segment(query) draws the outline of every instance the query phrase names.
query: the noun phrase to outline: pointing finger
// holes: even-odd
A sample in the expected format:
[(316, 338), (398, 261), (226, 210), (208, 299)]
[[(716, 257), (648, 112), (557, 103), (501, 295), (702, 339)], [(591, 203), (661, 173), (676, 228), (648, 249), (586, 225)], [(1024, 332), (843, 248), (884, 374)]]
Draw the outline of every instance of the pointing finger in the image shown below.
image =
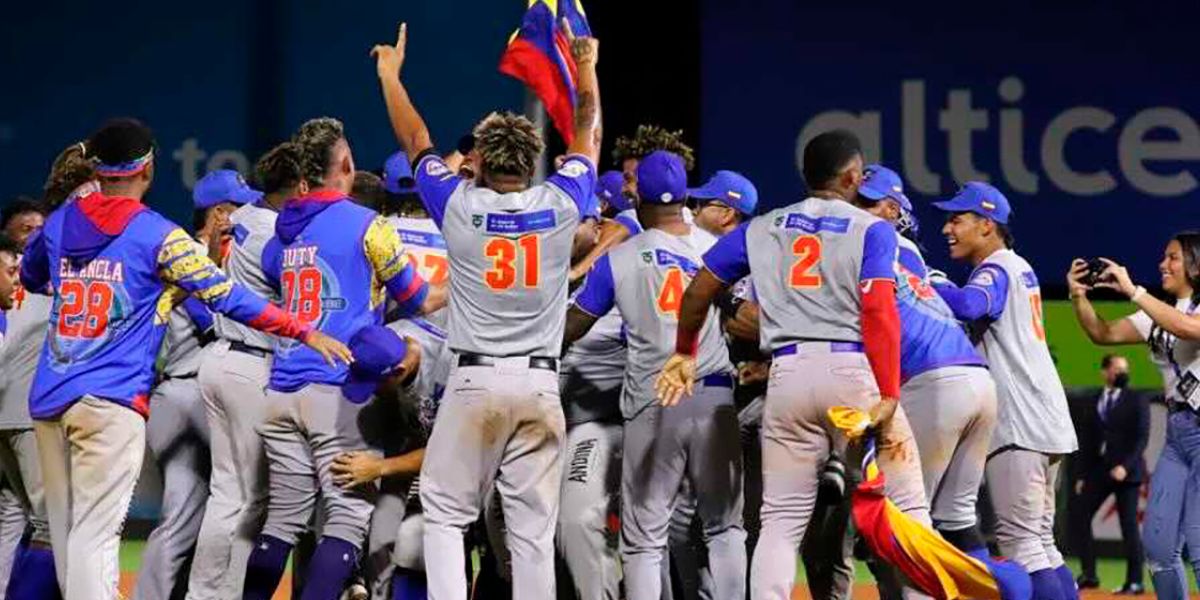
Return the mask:
[(400, 49), (404, 48), (406, 44), (407, 34), (407, 27), (406, 22), (402, 22), (399, 27), (396, 45), (396, 48)]

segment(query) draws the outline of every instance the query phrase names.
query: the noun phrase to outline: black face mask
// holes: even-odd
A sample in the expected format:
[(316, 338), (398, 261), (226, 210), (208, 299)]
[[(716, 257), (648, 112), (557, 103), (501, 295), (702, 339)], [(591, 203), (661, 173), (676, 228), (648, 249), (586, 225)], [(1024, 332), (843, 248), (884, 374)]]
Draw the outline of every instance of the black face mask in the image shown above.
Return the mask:
[(1128, 387), (1129, 383), (1129, 376), (1128, 372), (1121, 372), (1114, 375), (1112, 386), (1115, 388), (1123, 389)]

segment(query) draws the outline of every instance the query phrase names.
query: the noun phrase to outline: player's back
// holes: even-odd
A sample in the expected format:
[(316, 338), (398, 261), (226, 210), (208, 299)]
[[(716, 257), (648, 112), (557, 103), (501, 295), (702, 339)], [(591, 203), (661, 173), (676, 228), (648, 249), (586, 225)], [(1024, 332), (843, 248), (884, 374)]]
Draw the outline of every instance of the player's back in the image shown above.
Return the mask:
[(547, 182), (519, 192), (501, 193), (465, 182), (453, 192), (447, 205), (443, 229), (450, 255), (449, 342), (454, 351), (494, 356), (559, 356), (565, 322), (570, 252), (580, 212), (569, 196), (554, 184)]
[[(446, 284), (449, 274), (449, 267), (446, 240), (432, 218), (413, 218), (392, 215), (387, 218), (389, 223), (395, 227), (401, 240), (412, 257), (421, 275), (429, 284), (437, 286)], [(444, 308), (423, 317), (428, 321), (443, 329), (447, 326), (448, 310)]]
[(1010, 248), (993, 253), (977, 269), (971, 280), (978, 280), (980, 269), (1001, 268), (1007, 276), (1008, 285), (1004, 308), (999, 318), (986, 327), (978, 341), (978, 347), (986, 359), (996, 384), (999, 410), (998, 423), (992, 442), (993, 449), (1013, 444), (1026, 449), (1050, 453), (1067, 453), (1076, 450), (1077, 444), (1068, 409), (1065, 393), (1046, 342), (1039, 282), (1031, 266)]
[[(713, 236), (696, 227), (692, 227), (688, 236), (677, 236), (655, 228), (648, 229), (610, 251), (609, 256), (612, 271), (615, 303), (626, 320), (629, 347), (622, 404), (625, 419), (631, 418), (655, 400), (654, 379), (662, 366), (674, 352), (680, 306), (687, 286), (703, 264), (702, 256), (716, 241)], [(731, 371), (727, 347), (721, 333), (716, 310), (711, 307), (700, 337), (696, 361), (696, 378)]]
[(770, 351), (801, 341), (858, 342), (862, 340), (860, 323), (861, 301), (859, 286), (868, 227), (882, 222), (894, 236), (891, 225), (843, 201), (809, 198), (798, 203), (772, 211), (751, 221), (746, 231), (746, 247), (755, 289), (761, 309), (761, 343), (764, 350)]
[(931, 285), (926, 264), (917, 243), (898, 235), (899, 255), (897, 263), (897, 307), (901, 325), (901, 377), (903, 382), (932, 369), (951, 366), (986, 366), (986, 363), (977, 351), (951, 309)]
[[(343, 197), (320, 199), (292, 199), (277, 225), (277, 236), (269, 242), (264, 253), (264, 270), (282, 292), (283, 308), (301, 321), (345, 343), (363, 326), (381, 323), (383, 295), (364, 244), (370, 227), (388, 227), (376, 213)], [(290, 393), (310, 383), (343, 384), (349, 368), (341, 362), (331, 366), (318, 352), (294, 340), (277, 339), (269, 388)], [(288, 215), (303, 213), (305, 204), (315, 206), (321, 202), (329, 203), (306, 220), (291, 220)]]
[[(262, 259), (265, 246), (273, 238), (277, 212), (258, 203), (243, 205), (230, 214), (233, 239), (228, 257), (223, 267), (230, 280), (243, 285), (256, 294), (275, 302), (279, 301), (279, 292), (264, 274)], [(217, 335), (223, 339), (239, 342), (261, 350), (270, 350), (274, 346), (275, 336), (258, 331), (218, 313), (214, 318)]]
[(47, 335), (29, 401), (33, 418), (52, 418), (78, 398), (91, 393), (148, 414), (148, 393), (153, 383), (153, 366), (172, 306), (181, 290), (165, 283), (159, 276), (159, 263), (170, 266), (171, 259), (190, 250), (195, 242), (174, 224), (147, 208), (130, 219), (123, 230), (97, 250), (83, 248), (92, 236), (75, 228), (77, 222), (66, 218), (66, 206), (49, 216), (42, 233), (54, 300)]

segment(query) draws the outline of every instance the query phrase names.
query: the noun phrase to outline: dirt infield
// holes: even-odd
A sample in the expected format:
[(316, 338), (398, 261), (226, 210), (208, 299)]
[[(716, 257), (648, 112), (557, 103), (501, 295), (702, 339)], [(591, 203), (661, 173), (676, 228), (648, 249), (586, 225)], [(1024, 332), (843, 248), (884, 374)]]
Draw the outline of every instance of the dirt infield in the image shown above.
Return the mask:
[[(857, 584), (852, 595), (854, 600), (878, 600), (879, 596), (874, 584)], [(1081, 598), (1088, 600), (1117, 600), (1121, 598), (1130, 598), (1126, 596), (1121, 597), (1107, 592), (1089, 590), (1081, 593)], [(131, 597), (135, 577), (135, 573), (123, 572), (121, 576), (121, 592), (127, 597)], [(285, 578), (281, 586), (274, 596), (272, 600), (288, 600), (290, 596), (290, 578)], [(811, 600), (806, 588), (797, 587), (792, 596), (793, 600)], [(1151, 591), (1140, 598), (1149, 599), (1153, 597)]]

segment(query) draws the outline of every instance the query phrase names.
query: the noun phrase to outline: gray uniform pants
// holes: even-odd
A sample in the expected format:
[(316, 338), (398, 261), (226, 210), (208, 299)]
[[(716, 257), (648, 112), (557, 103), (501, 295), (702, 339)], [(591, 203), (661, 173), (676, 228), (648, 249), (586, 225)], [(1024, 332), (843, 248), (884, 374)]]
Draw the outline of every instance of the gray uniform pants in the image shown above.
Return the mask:
[(371, 519), (367, 542), (367, 553), (364, 563), (372, 600), (392, 600), (391, 586), (393, 573), (396, 567), (420, 571), (424, 571), (423, 550), (423, 518), (415, 494), (419, 493), (415, 477), (410, 484), (385, 482), (376, 500)]
[(618, 507), (620, 482), (623, 429), (620, 422), (591, 421), (575, 425), (567, 430), (567, 448), (561, 494), (561, 503), (558, 526), (558, 548), (570, 572), (579, 600), (618, 600), (621, 577), (617, 537), (609, 528), (608, 517)]
[(55, 419), (34, 422), (44, 481), (46, 501), (58, 580), (65, 600), (112, 600), (116, 598), (119, 575), (118, 559), (120, 535), (142, 464), (145, 447), (145, 422), (142, 416), (132, 410), (109, 401), (86, 395)]
[(209, 422), (211, 465), (209, 492), (189, 577), (188, 600), (241, 600), (246, 565), (261, 526), (267, 499), (266, 461), (257, 427), (265, 420), (267, 412), (265, 389), (270, 375), (270, 359), (232, 350), (227, 341), (217, 341), (205, 347), (198, 378)]
[(941, 530), (958, 531), (972, 527), (976, 522), (976, 503), (997, 414), (995, 386), (986, 368), (957, 366), (936, 369), (919, 374), (905, 383), (901, 391), (902, 403), (919, 449), (926, 494), (930, 500), (932, 521)]
[(32, 541), (49, 545), (51, 541), (45, 502), (42, 473), (37, 451), (36, 437), (32, 428), (24, 429), (0, 430), (0, 468), (24, 510), (33, 529), (31, 536)]
[(683, 596), (673, 600), (712, 600), (714, 596), (713, 584), (702, 527), (696, 518), (697, 500), (690, 480), (684, 477), (670, 517), (668, 540), (670, 562), (674, 565)]
[(478, 518), (488, 491), (494, 484), (500, 496), (507, 528), (507, 546), (512, 562), (513, 597), (523, 600), (552, 600), (555, 596), (554, 537), (558, 515), (566, 431), (560, 399), (558, 375), (554, 371), (529, 368), (527, 357), (498, 358), (495, 366), (455, 368), (451, 373), (426, 452), (421, 475), (421, 502), (425, 517), (424, 545), (430, 600), (465, 600), (466, 590), (463, 536), (465, 529)]
[(150, 398), (151, 414), (146, 426), (146, 440), (162, 472), (163, 494), (160, 521), (148, 538), (133, 596), (134, 600), (168, 600), (182, 575), (181, 571), (196, 543), (208, 497), (209, 469), (208, 430), (207, 413), (196, 377), (163, 380), (154, 390)]
[[(787, 600), (791, 598), (796, 572), (796, 552), (805, 534), (816, 503), (820, 470), (832, 450), (845, 447), (845, 438), (828, 420), (827, 409), (834, 406), (847, 406), (867, 410), (880, 399), (878, 388), (865, 354), (830, 352), (828, 344), (803, 344), (797, 354), (779, 357), (772, 362), (763, 422), (763, 488), (762, 527), (752, 566), (751, 589), (753, 600)], [(904, 512), (925, 523), (930, 522), (920, 467), (919, 453), (903, 408), (898, 407), (890, 427), (879, 442), (878, 464), (886, 476), (886, 495)]]
[(366, 537), (377, 490), (371, 486), (345, 490), (334, 482), (330, 468), (335, 457), (344, 452), (369, 450), (359, 430), (358, 416), (364, 405), (355, 404), (345, 400), (338, 386), (310, 384), (294, 392), (267, 391), (269, 415), (260, 430), (269, 464), (269, 498), (266, 521), (262, 533), (293, 544), (308, 527), (320, 496), (322, 513), (318, 519), (322, 536), (335, 537), (361, 547)]
[(0, 600), (6, 599), (6, 591), (10, 576), (16, 556), (17, 547), (24, 534), (27, 522), (26, 514), (21, 502), (6, 479), (0, 473)]
[(1013, 447), (1000, 451), (988, 459), (986, 469), (989, 492), (997, 520), (996, 540), (1002, 554), (1024, 567), (1029, 573), (1050, 568), (1057, 568), (1063, 564), (1063, 558), (1055, 544), (1053, 529), (1056, 505), (1056, 486), (1061, 457)]
[(744, 598), (746, 565), (745, 533), (742, 527), (742, 466), (736, 409), (733, 404), (731, 388), (698, 384), (693, 395), (674, 408), (663, 408), (654, 403), (625, 423), (624, 453), (622, 471), (622, 557), (624, 561), (627, 595), (632, 600), (658, 600), (662, 593), (662, 560), (668, 544), (670, 519), (682, 481), (688, 479), (696, 492), (697, 510), (703, 524), (716, 597), (723, 600)]

